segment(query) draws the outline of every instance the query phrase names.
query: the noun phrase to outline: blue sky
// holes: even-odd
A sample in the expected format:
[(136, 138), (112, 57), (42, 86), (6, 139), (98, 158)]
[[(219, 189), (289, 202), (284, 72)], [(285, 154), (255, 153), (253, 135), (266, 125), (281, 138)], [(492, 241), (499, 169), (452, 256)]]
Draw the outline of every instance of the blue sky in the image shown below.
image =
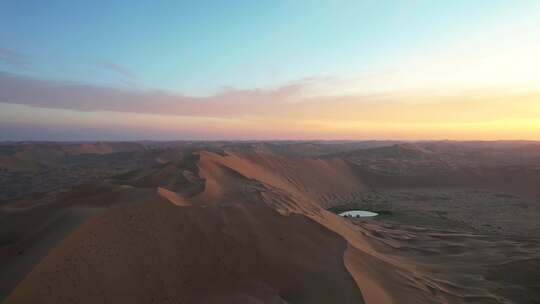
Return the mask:
[[(172, 139), (190, 137), (225, 139), (243, 138), (337, 138), (341, 139), (386, 138), (536, 138), (540, 131), (539, 77), (540, 61), (540, 1), (459, 0), (449, 1), (424, 0), (230, 1), (45, 1), (3, 0), (0, 4), (0, 123), (7, 132), (0, 134), (0, 139), (35, 138), (49, 139), (106, 138), (134, 138), (133, 128), (145, 128), (147, 134), (167, 134)], [(519, 132), (501, 134), (511, 123)], [(79, 135), (67, 136), (66, 129), (79, 130)], [(493, 111), (495, 102), (505, 111)], [(467, 133), (472, 123), (478, 131)], [(267, 126), (280, 126), (279, 133)], [(42, 133), (28, 133), (38, 127)], [(118, 124), (120, 120), (134, 123)]]
[[(98, 84), (129, 85), (150, 88), (159, 88), (189, 94), (209, 94), (223, 87), (247, 88), (273, 86), (305, 78), (318, 77), (348, 77), (371, 70), (391, 68), (412, 53), (463, 42), (464, 35), (470, 35), (504, 25), (505, 21), (511, 22), (513, 18), (521, 18), (524, 12), (540, 14), (534, 1), (272, 1), (42, 1), (8, 0), (2, 2), (0, 12), (0, 47), (15, 51), (28, 58), (32, 68), (23, 69), (5, 64), (0, 66), (3, 70), (27, 74), (41, 78), (75, 81)], [(131, 73), (131, 77), (103, 67), (103, 63), (118, 66)]]

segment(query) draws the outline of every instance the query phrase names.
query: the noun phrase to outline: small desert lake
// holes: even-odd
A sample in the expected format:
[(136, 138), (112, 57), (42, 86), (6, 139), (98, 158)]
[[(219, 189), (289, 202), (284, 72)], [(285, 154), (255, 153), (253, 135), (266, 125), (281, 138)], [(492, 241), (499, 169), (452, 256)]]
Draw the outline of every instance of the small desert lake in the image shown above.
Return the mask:
[(378, 213), (362, 210), (352, 210), (344, 212), (343, 212), (339, 214), (339, 216), (346, 217), (370, 217), (377, 216), (378, 214)]

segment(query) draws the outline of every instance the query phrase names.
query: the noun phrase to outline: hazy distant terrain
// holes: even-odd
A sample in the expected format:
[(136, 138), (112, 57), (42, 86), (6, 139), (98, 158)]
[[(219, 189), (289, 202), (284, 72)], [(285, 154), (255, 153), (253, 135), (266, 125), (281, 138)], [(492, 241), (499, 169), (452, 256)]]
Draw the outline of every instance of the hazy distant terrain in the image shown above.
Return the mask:
[[(0, 142), (0, 299), (4, 303), (399, 303), (540, 303), (540, 143), (529, 141), (430, 141), (412, 142), (390, 141), (256, 141), (234, 142), (174, 141), (170, 142)], [(342, 218), (335, 214), (349, 210), (369, 210), (381, 214), (372, 218)]]

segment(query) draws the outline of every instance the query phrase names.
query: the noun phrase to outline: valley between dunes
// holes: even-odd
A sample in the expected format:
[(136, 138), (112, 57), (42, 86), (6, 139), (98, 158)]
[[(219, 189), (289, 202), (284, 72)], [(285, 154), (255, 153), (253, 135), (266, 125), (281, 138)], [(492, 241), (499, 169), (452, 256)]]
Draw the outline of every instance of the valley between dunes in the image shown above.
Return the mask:
[[(0, 227), (2, 240), (0, 281), (3, 303), (368, 303), (540, 303), (540, 242), (536, 235), (514, 233), (515, 224), (502, 222), (497, 233), (468, 225), (471, 221), (457, 212), (436, 210), (420, 199), (412, 202), (417, 209), (412, 213), (383, 198), (406, 193), (402, 186), (382, 187), (383, 178), (372, 178), (350, 155), (332, 153), (324, 156), (289, 155), (266, 150), (223, 147), (219, 149), (190, 149), (160, 154), (154, 164), (99, 181), (78, 185), (47, 204), (10, 203), (2, 209)], [(379, 197), (361, 205), (387, 210), (389, 214), (370, 219), (350, 219), (339, 217), (329, 209), (361, 201), (367, 194)], [(535, 199), (534, 189), (516, 187), (507, 188), (504, 193), (522, 193), (526, 199), (515, 201), (516, 206), (535, 216), (539, 214), (537, 204), (525, 203)], [(421, 182), (406, 189), (417, 193), (436, 191), (441, 195), (466, 188), (449, 177), (449, 183), (437, 188)], [(423, 214), (438, 214), (438, 218), (427, 218)], [(460, 208), (448, 203), (443, 208)], [(483, 215), (490, 222), (490, 212)]]

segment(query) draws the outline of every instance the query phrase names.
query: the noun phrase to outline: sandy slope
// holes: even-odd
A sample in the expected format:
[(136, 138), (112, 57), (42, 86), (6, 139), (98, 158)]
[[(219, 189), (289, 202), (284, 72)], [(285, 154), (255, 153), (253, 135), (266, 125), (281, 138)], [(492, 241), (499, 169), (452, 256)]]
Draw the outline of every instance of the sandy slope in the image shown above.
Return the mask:
[[(506, 277), (501, 273), (526, 268), (538, 269), (538, 243), (514, 239), (502, 240), (492, 237), (413, 227), (390, 227), (379, 222), (355, 223), (326, 211), (321, 205), (329, 202), (323, 198), (336, 194), (352, 193), (365, 190), (363, 180), (348, 163), (338, 158), (294, 158), (265, 153), (230, 151), (219, 153), (202, 151), (148, 169), (126, 175), (107, 188), (91, 189), (77, 196), (64, 198), (70, 206), (111, 206), (87, 219), (81, 226), (57, 229), (70, 233), (66, 238), (57, 243), (6, 299), (5, 303), (360, 303), (510, 303), (533, 303), (538, 281), (534, 274)], [(521, 298), (516, 289), (524, 292)]]
[[(202, 192), (186, 200), (183, 208), (155, 194), (141, 202), (113, 207), (93, 218), (73, 233), (57, 247), (35, 268), (6, 301), (7, 303), (48, 302), (63, 303), (75, 299), (81, 302), (126, 301), (138, 303), (160, 302), (243, 303), (280, 303), (284, 301), (298, 303), (358, 303), (362, 301), (360, 292), (341, 259), (348, 245), (343, 238), (300, 213), (284, 216), (275, 210), (276, 202), (265, 199), (257, 187), (267, 188), (222, 163), (234, 160), (214, 154), (202, 154), (199, 164), (200, 175), (206, 179), (206, 186)], [(292, 206), (286, 210), (298, 210), (307, 206)], [(269, 175), (266, 180), (276, 182)], [(271, 190), (272, 196), (279, 192)]]

